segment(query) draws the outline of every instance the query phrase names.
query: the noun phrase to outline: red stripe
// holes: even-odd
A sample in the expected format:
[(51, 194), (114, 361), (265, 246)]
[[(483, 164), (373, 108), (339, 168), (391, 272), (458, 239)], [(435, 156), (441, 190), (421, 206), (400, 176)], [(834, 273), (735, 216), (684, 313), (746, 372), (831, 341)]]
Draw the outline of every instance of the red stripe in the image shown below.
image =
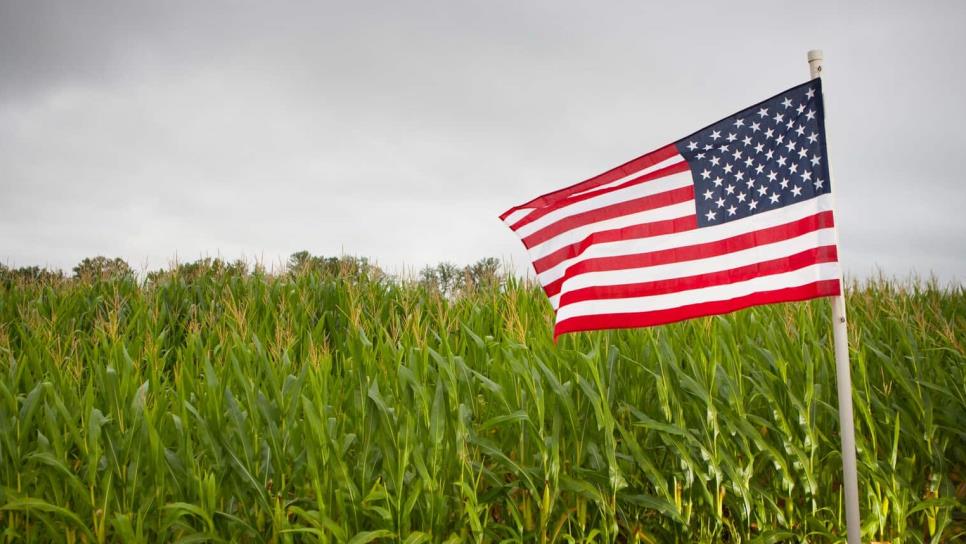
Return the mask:
[(596, 176), (568, 187), (542, 195), (526, 203), (512, 208), (500, 216), (503, 220), (516, 210), (534, 207), (542, 207), (575, 193), (590, 189), (633, 174), (645, 168), (661, 162), (679, 153), (674, 144), (670, 144), (651, 152), (643, 155)]
[(679, 278), (629, 284), (586, 287), (565, 293), (561, 297), (559, 307), (578, 302), (589, 300), (645, 297), (746, 281), (757, 277), (789, 272), (820, 263), (837, 262), (837, 251), (835, 245), (813, 248), (793, 255), (725, 270)]
[(524, 245), (529, 248), (535, 246), (570, 230), (586, 225), (622, 216), (673, 205), (693, 199), (694, 195), (694, 188), (692, 184), (684, 187), (617, 203), (599, 208), (577, 213), (563, 218), (523, 238)]
[(554, 332), (555, 339), (562, 334), (573, 332), (606, 329), (645, 327), (669, 323), (704, 316), (728, 313), (752, 306), (782, 302), (799, 301), (820, 297), (841, 295), (840, 280), (820, 280), (806, 285), (756, 293), (727, 300), (688, 305), (670, 309), (646, 312), (592, 315), (569, 318), (555, 325)]
[(637, 254), (589, 259), (573, 264), (566, 272), (566, 277), (570, 278), (583, 273), (646, 267), (712, 257), (786, 240), (817, 230), (834, 227), (834, 220), (831, 211), (826, 211), (796, 221), (759, 230), (745, 233), (721, 240)]
[(563, 282), (568, 279), (584, 273), (647, 267), (713, 257), (748, 249), (757, 246), (779, 242), (821, 229), (834, 227), (834, 219), (831, 211), (825, 211), (792, 222), (742, 234), (720, 240), (656, 251), (627, 255), (593, 258), (576, 263), (567, 268), (564, 276), (547, 284), (545, 289), (551, 297), (559, 293)]
[(682, 217), (596, 232), (575, 243), (562, 247), (543, 257), (533, 261), (535, 271), (539, 274), (566, 260), (578, 255), (592, 245), (599, 243), (603, 243), (657, 236), (697, 229), (696, 215)]
[(688, 162), (682, 161), (643, 175), (618, 185), (574, 195), (533, 211), (513, 224), (510, 228), (515, 231), (539, 218), (563, 207), (601, 195), (664, 177), (684, 172), (689, 170)]

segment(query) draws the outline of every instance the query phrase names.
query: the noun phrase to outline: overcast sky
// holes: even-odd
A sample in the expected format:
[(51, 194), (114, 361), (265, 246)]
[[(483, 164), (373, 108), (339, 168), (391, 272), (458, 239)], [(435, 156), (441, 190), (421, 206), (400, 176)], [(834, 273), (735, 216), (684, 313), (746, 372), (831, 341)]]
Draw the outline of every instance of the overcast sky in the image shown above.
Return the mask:
[(44, 265), (69, 269), (86, 255), (121, 256), (139, 270), (207, 256), (256, 259), (275, 266), (295, 251), (368, 256), (389, 270), (415, 269), (444, 260), (464, 264), (489, 255), (514, 261), (519, 272), (528, 269), (524, 248), (496, 216), (511, 206), (601, 172), (808, 79), (806, 50), (824, 48), (830, 154), (845, 272), (860, 278), (878, 267), (890, 276), (934, 272), (945, 280), (966, 280), (966, 130), (966, 2), (497, 2), (152, 2), (49, 2), (0, 0), (0, 262), (13, 266)]

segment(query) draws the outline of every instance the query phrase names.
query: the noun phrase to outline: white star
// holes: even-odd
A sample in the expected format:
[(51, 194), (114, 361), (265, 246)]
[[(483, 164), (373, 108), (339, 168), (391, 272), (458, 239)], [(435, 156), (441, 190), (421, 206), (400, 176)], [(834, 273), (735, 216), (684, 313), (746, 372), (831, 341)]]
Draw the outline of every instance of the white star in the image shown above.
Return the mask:
[(742, 192), (738, 194), (737, 197), (738, 202), (744, 202), (747, 196), (744, 192)]
[(774, 173), (776, 172), (770, 170), (767, 176), (770, 183), (775, 181), (777, 177), (777, 173)]
[(749, 190), (753, 188), (756, 182), (754, 178), (749, 178), (746, 183), (746, 185)]
[(782, 104), (786, 109), (792, 106), (792, 101), (791, 99), (786, 97), (783, 101)]
[(815, 143), (817, 139), (818, 135), (816, 133), (812, 132), (808, 137), (809, 142), (811, 143)]
[(715, 131), (712, 132), (711, 137), (714, 140), (716, 140), (720, 138), (720, 131), (715, 130)]
[(706, 215), (707, 220), (710, 221), (714, 220), (716, 216), (716, 212), (709, 210)]
[(723, 179), (719, 176), (712, 180), (712, 181), (716, 187), (720, 187), (722, 185)]
[(762, 118), (766, 117), (768, 115), (768, 111), (766, 108), (762, 107), (758, 112), (758, 115)]
[(741, 151), (736, 149), (732, 155), (735, 159), (735, 160), (739, 160), (741, 159), (743, 155)]
[(790, 120), (786, 123), (786, 128), (789, 130), (791, 130), (794, 126), (794, 119)]
[(816, 190), (817, 190), (821, 189), (824, 185), (824, 180), (821, 178), (817, 178), (813, 183), (814, 186)]
[(780, 183), (780, 185), (783, 190), (788, 188), (789, 180), (786, 178), (782, 178), (782, 180)]
[(713, 194), (713, 193), (709, 188), (703, 195), (705, 199), (705, 200), (709, 200), (712, 198)]
[(800, 115), (804, 112), (805, 108), (805, 104), (800, 104), (797, 108), (796, 112)]
[(803, 182), (809, 181), (811, 178), (811, 172), (807, 170), (805, 170), (800, 174), (802, 178)]
[(779, 134), (775, 140), (776, 141), (776, 145), (779, 145), (783, 143), (784, 141), (785, 135), (783, 134)]
[(698, 153), (696, 156), (697, 159), (704, 159), (706, 155), (704, 154), (706, 153)]
[(810, 99), (814, 98), (815, 94), (815, 92), (814, 88), (809, 88), (807, 92), (806, 93), (807, 98)]
[(747, 136), (742, 140), (742, 143), (746, 146), (750, 145), (752, 141), (751, 137)]
[(785, 146), (789, 151), (790, 152), (794, 152), (796, 147), (796, 143), (795, 142), (790, 140)]
[(749, 209), (749, 210), (753, 210), (757, 208), (757, 202), (756, 200), (752, 200), (748, 203)]
[(718, 148), (720, 152), (727, 152), (729, 147), (728, 145), (724, 144), (723, 144)]
[(760, 130), (760, 124), (757, 122), (753, 122), (750, 127), (753, 133), (754, 133)]
[(803, 136), (804, 134), (805, 129), (804, 125), (799, 125), (795, 130), (799, 137)]
[(759, 143), (754, 147), (757, 153), (761, 153), (763, 151), (764, 147), (765, 146), (761, 143)]
[(796, 163), (792, 163), (791, 165), (790, 163), (789, 169), (790, 173), (796, 173), (798, 168), (798, 166)]
[(785, 166), (785, 165), (787, 161), (786, 157), (782, 156), (780, 156), (777, 161), (777, 164), (780, 166)]
[(735, 174), (736, 181), (740, 181), (744, 179), (744, 173), (740, 171)]
[(754, 160), (750, 157), (749, 157), (744, 161), (747, 168), (748, 167), (752, 167), (754, 163)]
[(729, 216), (734, 216), (737, 210), (737, 208), (736, 207), (732, 205), (732, 206), (727, 209)]
[(731, 173), (733, 166), (729, 163), (730, 164), (726, 164), (723, 169), (726, 174)]
[(728, 142), (733, 142), (737, 139), (737, 135), (733, 133), (729, 133), (729, 134), (726, 139), (727, 139)]
[(779, 113), (775, 115), (774, 120), (776, 124), (784, 122), (784, 115)]
[(813, 166), (818, 166), (822, 157), (815, 155), (814, 154), (810, 161)]
[(710, 161), (711, 164), (717, 167), (720, 161), (720, 157), (712, 157)]
[(765, 154), (766, 159), (770, 161), (773, 157), (773, 153), (774, 153), (772, 149), (769, 149)]
[(713, 149), (713, 147), (711, 144), (707, 144), (702, 148), (707, 151)]
[(770, 128), (766, 130), (765, 135), (768, 138), (772, 138), (774, 134), (774, 130)]
[(801, 188), (796, 185), (792, 189), (792, 194), (797, 197), (801, 195)]
[(742, 119), (736, 119), (734, 123), (732, 124), (736, 127), (739, 127), (744, 126), (744, 120)]
[(725, 189), (726, 193), (729, 195), (733, 194), (735, 189), (735, 187), (734, 186), (729, 184)]
[(764, 169), (764, 165), (762, 164), (760, 164), (755, 167), (756, 174), (762, 174)]
[(767, 186), (763, 185), (758, 188), (758, 192), (760, 196), (764, 196), (767, 192), (768, 190)]
[(711, 172), (707, 169), (706, 169), (699, 175), (701, 175), (703, 179), (709, 179)]
[(688, 144), (687, 148), (692, 151), (696, 150), (698, 146), (698, 145), (696, 142), (692, 141)]
[(806, 117), (809, 121), (814, 119), (816, 113), (815, 111), (810, 109), (806, 114)]
[(776, 193), (771, 193), (773, 194), (769, 195), (769, 199), (772, 204), (778, 203), (780, 196)]
[(719, 197), (719, 198), (715, 203), (718, 208), (722, 208), (725, 202), (725, 201), (723, 198)]
[(798, 153), (800, 158), (806, 158), (808, 153), (807, 154), (807, 149), (804, 147), (803, 147), (799, 149)]

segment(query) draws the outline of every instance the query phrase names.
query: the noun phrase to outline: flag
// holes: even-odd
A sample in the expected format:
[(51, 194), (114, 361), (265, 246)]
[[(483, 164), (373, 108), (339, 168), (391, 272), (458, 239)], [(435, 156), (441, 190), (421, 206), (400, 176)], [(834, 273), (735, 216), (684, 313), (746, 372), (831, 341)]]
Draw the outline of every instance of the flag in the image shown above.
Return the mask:
[(689, 136), (577, 184), (538, 197), (499, 216), (519, 236), (528, 251), (534, 270), (556, 313), (554, 336), (575, 331), (652, 326), (701, 316), (725, 313), (756, 305), (839, 295), (841, 289), (827, 160), (821, 80), (815, 78), (699, 130)]

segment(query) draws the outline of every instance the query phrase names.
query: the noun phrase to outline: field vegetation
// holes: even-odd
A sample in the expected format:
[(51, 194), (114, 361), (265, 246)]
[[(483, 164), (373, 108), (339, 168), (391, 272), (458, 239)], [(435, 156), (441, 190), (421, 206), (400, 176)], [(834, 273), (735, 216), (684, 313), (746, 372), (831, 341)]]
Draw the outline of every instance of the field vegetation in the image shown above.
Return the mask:
[[(388, 276), (364, 260), (295, 254), (287, 272), (271, 274), (236, 263), (206, 260), (138, 277), (115, 260), (89, 260), (70, 276), (39, 269), (0, 270), (0, 541), (9, 542), (485, 542), (842, 542), (844, 531), (836, 392), (827, 300), (771, 306), (649, 329), (574, 334), (552, 341), (552, 311), (538, 287), (500, 273), (491, 259), (463, 268), (442, 264), (409, 281)], [(956, 542), (966, 537), (966, 289), (880, 280), (851, 285), (848, 293), (863, 535), (865, 542)]]

